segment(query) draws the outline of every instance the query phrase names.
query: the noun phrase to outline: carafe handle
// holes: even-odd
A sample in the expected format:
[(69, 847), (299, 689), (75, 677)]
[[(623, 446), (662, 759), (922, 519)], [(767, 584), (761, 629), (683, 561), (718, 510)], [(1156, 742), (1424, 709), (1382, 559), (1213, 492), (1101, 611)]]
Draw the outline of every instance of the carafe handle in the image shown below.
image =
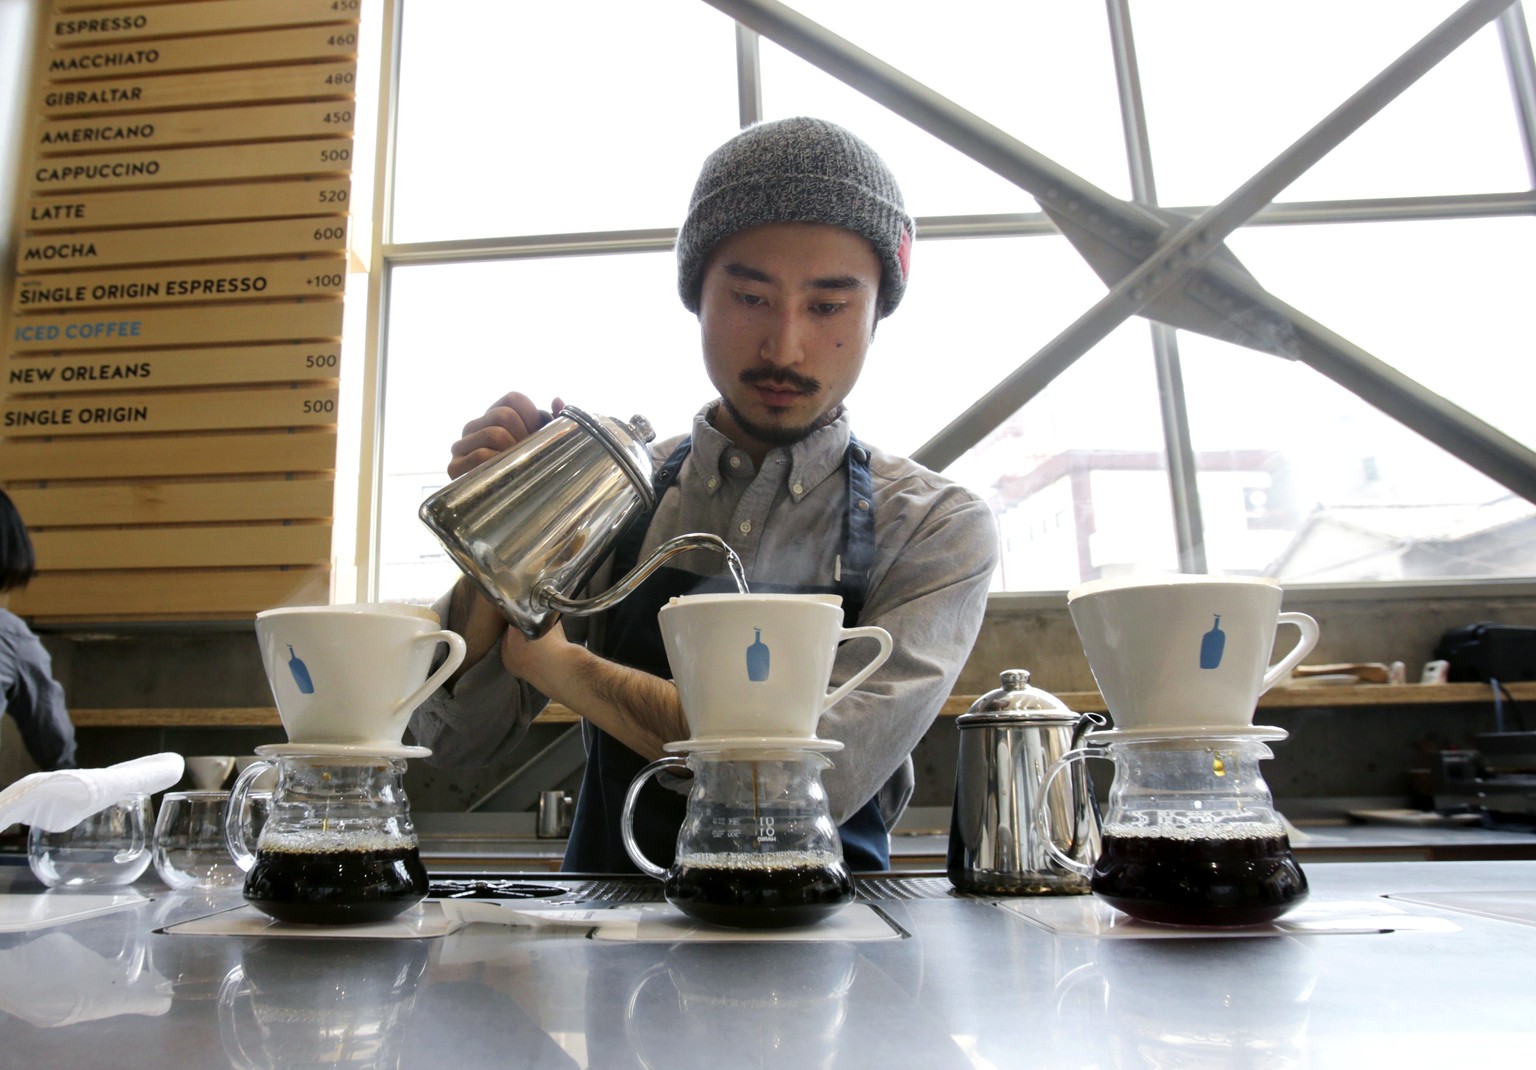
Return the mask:
[(1291, 624), (1297, 627), (1301, 634), (1297, 645), (1284, 657), (1266, 671), (1261, 681), (1260, 694), (1268, 691), (1280, 681), (1313, 650), (1319, 639), (1319, 626), (1311, 616), (1298, 612), (1283, 612), (1278, 615), (1277, 624)]
[(625, 849), (636, 866), (651, 877), (664, 880), (667, 872), (645, 856), (635, 839), (633, 826), (634, 810), (641, 790), (651, 777), (667, 769), (687, 768), (687, 759), (677, 756), (669, 756), (654, 761), (642, 769), (633, 780), (626, 794), (621, 816), (621, 833)]
[(234, 861), (241, 870), (248, 872), (255, 863), (254, 853), (246, 843), (244, 833), (247, 822), (246, 812), (249, 806), (250, 787), (258, 777), (277, 765), (272, 759), (262, 758), (250, 764), (242, 771), (231, 789), (224, 817), (224, 836), (226, 847)]
[[(1048, 855), (1059, 864), (1082, 877), (1090, 877), (1093, 866), (1077, 861), (1060, 850), (1055, 844), (1049, 821), (1049, 808), (1042, 805), (1036, 808), (1035, 815), (1036, 834)], [(1048, 797), (1053, 780), (1073, 763), (1092, 757), (1102, 757), (1100, 753), (1085, 747), (1081, 747), (1062, 754), (1047, 770), (1042, 780), (1039, 797), (1043, 800)]]

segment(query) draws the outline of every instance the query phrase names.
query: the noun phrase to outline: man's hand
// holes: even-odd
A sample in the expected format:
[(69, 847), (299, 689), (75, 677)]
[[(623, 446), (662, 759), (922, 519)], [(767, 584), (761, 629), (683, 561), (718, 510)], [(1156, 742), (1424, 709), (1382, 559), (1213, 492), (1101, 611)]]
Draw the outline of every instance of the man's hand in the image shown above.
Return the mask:
[(451, 458), (447, 470), (450, 477), (455, 479), (528, 437), (546, 424), (565, 407), (560, 398), (553, 399), (550, 412), (542, 411), (525, 395), (512, 391), (494, 403), (485, 414), (464, 425), (462, 437), (451, 446)]

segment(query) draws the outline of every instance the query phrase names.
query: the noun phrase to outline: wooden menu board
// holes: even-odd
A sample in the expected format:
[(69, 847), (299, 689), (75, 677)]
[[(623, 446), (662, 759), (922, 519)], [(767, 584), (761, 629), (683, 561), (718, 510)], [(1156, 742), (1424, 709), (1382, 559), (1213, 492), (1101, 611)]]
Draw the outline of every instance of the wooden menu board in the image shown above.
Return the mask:
[(11, 595), (10, 609), (41, 622), (244, 618), (272, 605), (325, 602), (330, 598), (337, 434), (360, 5), (356, 0), (55, 0), (45, 18), (30, 90), (31, 115), (19, 166), (14, 271), (0, 305), (0, 480), (33, 532), (40, 572), (28, 587)]

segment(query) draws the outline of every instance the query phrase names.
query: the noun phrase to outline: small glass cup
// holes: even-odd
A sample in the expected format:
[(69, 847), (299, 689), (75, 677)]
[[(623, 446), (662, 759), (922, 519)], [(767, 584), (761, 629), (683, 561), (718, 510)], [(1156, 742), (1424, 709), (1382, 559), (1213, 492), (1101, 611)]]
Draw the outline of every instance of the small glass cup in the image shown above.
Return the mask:
[(148, 793), (133, 793), (66, 830), (53, 833), (33, 825), (28, 836), (28, 863), (36, 878), (50, 888), (69, 889), (128, 885), (143, 874), (150, 864), (148, 832), (151, 826), (151, 807)]
[[(162, 881), (174, 890), (236, 888), (242, 887), (245, 874), (235, 863), (224, 844), (224, 817), (230, 793), (221, 791), (176, 791), (163, 795), (154, 835), (153, 864)], [(270, 795), (253, 794), (247, 813), (246, 833), (254, 842), (258, 837), (270, 805)]]

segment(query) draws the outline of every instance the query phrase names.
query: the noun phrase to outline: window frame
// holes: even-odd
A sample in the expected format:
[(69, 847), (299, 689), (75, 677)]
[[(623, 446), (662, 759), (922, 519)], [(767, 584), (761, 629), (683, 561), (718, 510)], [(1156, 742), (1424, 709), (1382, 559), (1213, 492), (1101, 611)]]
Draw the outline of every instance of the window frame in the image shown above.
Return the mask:
[[(378, 586), (378, 542), (383, 428), (381, 418), (388, 363), (387, 325), (391, 274), (395, 267), (480, 261), (665, 251), (671, 248), (677, 231), (669, 228), (396, 243), (391, 232), (393, 205), (391, 174), (404, 0), (375, 0), (381, 7), (378, 119), (371, 217), (365, 348), (357, 389), (361, 404), (356, 553), (357, 596), (375, 598)], [(1498, 193), (1267, 203), (1242, 226), (1276, 226), (1501, 216), (1536, 215), (1536, 189)], [(1176, 329), (1147, 321), (1157, 374), (1176, 542), (1181, 570), (1205, 572), (1194, 456), (1180, 387)], [(1157, 204), (1130, 21), (1130, 0), (1106, 0), (1134, 201), (1148, 206)], [(1527, 168), (1536, 186), (1536, 68), (1520, 0), (1495, 16), (1517, 112)], [(917, 218), (920, 240), (1056, 235), (1059, 229), (1043, 212)], [(1394, 599), (1414, 590), (1519, 595), (1536, 592), (1536, 577), (1495, 580), (1393, 581), (1295, 586), (1311, 591), (1379, 592)], [(743, 127), (763, 116), (758, 33), (738, 21), (735, 34), (738, 114)], [(966, 426), (939, 452), (955, 457), (980, 441), (994, 426), (973, 411)], [(1011, 605), (1056, 604), (1061, 592), (993, 592)], [(724, 0), (704, 0), (722, 10), (751, 5)], [(1209, 206), (1188, 206), (1176, 210), (1197, 216)], [(923, 461), (932, 442), (913, 453)]]

